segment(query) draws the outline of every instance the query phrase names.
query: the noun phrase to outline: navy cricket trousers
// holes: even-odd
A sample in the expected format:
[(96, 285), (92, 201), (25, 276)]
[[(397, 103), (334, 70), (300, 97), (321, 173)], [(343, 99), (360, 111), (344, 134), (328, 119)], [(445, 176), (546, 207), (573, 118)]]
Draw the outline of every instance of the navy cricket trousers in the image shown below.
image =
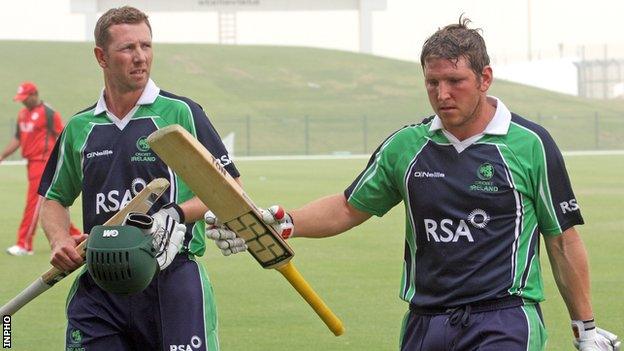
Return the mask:
[(185, 254), (178, 254), (169, 267), (158, 274), (144, 291), (128, 296), (109, 293), (98, 287), (85, 269), (76, 280), (68, 297), (67, 313), (68, 323), (66, 334), (66, 350), (70, 351), (89, 350), (87, 351), (175, 350), (214, 351), (219, 349), (217, 334), (217, 317), (212, 288), (203, 266), (192, 257)]
[(408, 351), (540, 351), (544, 349), (547, 337), (538, 303), (518, 306), (481, 312), (472, 312), (466, 307), (438, 314), (420, 314), (416, 311), (410, 310), (404, 318), (401, 337), (401, 351)]

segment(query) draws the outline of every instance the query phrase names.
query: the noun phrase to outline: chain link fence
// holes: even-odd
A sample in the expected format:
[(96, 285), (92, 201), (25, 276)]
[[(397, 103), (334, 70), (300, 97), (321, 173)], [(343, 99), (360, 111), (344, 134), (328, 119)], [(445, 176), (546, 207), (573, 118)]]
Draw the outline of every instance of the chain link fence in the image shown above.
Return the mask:
[[(414, 120), (409, 118), (368, 116), (364, 115), (358, 118), (340, 119), (322, 116), (280, 117), (256, 119), (251, 116), (224, 118), (213, 121), (222, 138), (234, 132), (234, 154), (238, 156), (303, 155), (332, 155), (371, 154), (383, 140), (393, 132), (405, 125), (419, 122), (423, 119)], [(596, 112), (593, 116), (568, 116), (544, 115), (526, 116), (546, 128), (554, 138), (563, 151), (588, 150), (624, 150), (624, 118), (602, 116)], [(7, 131), (1, 141), (4, 146), (14, 134), (15, 121), (11, 121), (6, 127)], [(8, 159), (16, 160), (20, 158), (19, 151)]]
[[(233, 132), (235, 136), (234, 149), (237, 156), (295, 155), (342, 154), (368, 154), (375, 150), (382, 141), (394, 131), (405, 125), (422, 121), (406, 118), (387, 118), (364, 116), (359, 118), (343, 119), (305, 116), (297, 118), (271, 118), (259, 120), (248, 117), (214, 121), (222, 136)], [(573, 116), (559, 117), (555, 115), (538, 115), (526, 117), (547, 128), (563, 151), (588, 150), (624, 150), (624, 118), (610, 117), (602, 117), (596, 112), (593, 116)]]

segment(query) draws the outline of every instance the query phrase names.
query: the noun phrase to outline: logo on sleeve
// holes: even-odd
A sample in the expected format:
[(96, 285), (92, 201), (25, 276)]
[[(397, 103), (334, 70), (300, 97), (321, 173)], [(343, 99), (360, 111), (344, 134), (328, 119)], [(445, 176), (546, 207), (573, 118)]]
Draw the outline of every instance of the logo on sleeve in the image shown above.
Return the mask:
[(578, 211), (581, 208), (578, 204), (576, 199), (571, 199), (568, 201), (564, 201), (559, 204), (563, 214), (570, 212)]

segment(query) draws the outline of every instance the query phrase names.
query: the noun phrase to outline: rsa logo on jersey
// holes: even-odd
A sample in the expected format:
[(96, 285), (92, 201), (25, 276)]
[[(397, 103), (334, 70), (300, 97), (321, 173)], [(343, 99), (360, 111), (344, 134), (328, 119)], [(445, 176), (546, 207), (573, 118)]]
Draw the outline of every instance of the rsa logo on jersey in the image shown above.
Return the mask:
[(457, 242), (460, 240), (464, 240), (470, 242), (474, 242), (475, 240), (468, 224), (477, 229), (484, 229), (491, 219), (490, 215), (485, 211), (481, 209), (475, 209), (468, 214), (468, 216), (464, 219), (455, 220), (446, 218), (439, 220), (425, 218), (423, 220), (427, 241), (440, 242), (444, 243), (453, 242)]
[(169, 351), (193, 351), (198, 349), (201, 348), (202, 344), (203, 344), (202, 340), (199, 336), (193, 335), (191, 339), (189, 344), (169, 345)]
[(136, 141), (136, 146), (138, 150), (131, 158), (131, 162), (152, 162), (156, 161), (156, 158), (150, 150), (149, 144), (147, 142), (147, 136), (142, 136)]
[(141, 178), (137, 178), (132, 181), (130, 189), (116, 190), (111, 190), (105, 193), (96, 193), (96, 205), (95, 207), (97, 216), (101, 213), (108, 213), (120, 210), (122, 208), (135, 196), (146, 187), (147, 182)]

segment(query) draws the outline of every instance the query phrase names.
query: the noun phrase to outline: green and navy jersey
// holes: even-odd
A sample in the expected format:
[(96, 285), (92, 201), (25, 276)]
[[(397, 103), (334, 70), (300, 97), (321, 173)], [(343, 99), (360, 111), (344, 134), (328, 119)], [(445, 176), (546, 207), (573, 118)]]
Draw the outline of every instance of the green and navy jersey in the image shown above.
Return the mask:
[(544, 128), (510, 112), (500, 100), (488, 97), (497, 107), (495, 115), (482, 134), (460, 141), (443, 129), (439, 117), (433, 116), (418, 124), (404, 127), (387, 138), (372, 156), (366, 168), (345, 191), (349, 204), (362, 211), (381, 216), (403, 200), (406, 215), (404, 263), (400, 294), (402, 299), (419, 306), (455, 306), (512, 295), (538, 302), (543, 300), (543, 286), (538, 255), (539, 235), (557, 235), (569, 228), (583, 222), (561, 154), (552, 138)]
[[(169, 189), (152, 209), (151, 214), (168, 202), (182, 203), (194, 196), (186, 184), (149, 148), (146, 139), (155, 130), (178, 123), (199, 140), (225, 167), (233, 177), (238, 177), (239, 173), (231, 160), (217, 132), (200, 106), (191, 100), (161, 90), (150, 80), (134, 108), (123, 118), (119, 119), (108, 111), (103, 94), (97, 104), (75, 115), (66, 126), (56, 144), (41, 181), (39, 194), (49, 199), (54, 200), (66, 207), (70, 206), (78, 196), (82, 193), (83, 226), (85, 232), (89, 232), (93, 226), (104, 223), (137, 194), (153, 179), (161, 177), (168, 179), (171, 185)], [(187, 224), (186, 243), (193, 254), (202, 255), (205, 249), (203, 226)]]

